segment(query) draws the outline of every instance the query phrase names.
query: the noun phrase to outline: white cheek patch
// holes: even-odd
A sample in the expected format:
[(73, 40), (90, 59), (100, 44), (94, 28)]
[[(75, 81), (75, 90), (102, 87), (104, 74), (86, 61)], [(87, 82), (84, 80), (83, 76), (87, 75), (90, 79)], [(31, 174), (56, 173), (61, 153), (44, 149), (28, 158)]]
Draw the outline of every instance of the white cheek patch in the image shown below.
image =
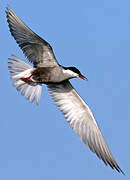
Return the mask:
[(64, 68), (63, 72), (64, 74), (68, 74), (72, 76), (73, 77), (78, 77), (80, 76), (76, 73), (68, 69), (66, 71)]

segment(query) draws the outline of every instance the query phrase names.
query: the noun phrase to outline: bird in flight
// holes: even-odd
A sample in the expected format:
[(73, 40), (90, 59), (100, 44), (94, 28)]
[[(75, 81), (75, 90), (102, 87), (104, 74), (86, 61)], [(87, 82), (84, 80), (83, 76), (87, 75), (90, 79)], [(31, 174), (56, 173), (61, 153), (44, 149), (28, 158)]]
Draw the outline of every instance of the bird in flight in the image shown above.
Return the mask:
[(27, 26), (24, 23), (11, 9), (7, 8), (6, 10), (7, 20), (9, 27), (10, 31), (12, 35), (27, 58), (33, 65), (33, 67), (23, 61), (17, 57), (13, 55), (13, 57), (9, 59), (8, 66), (13, 84), (16, 88), (24, 96), (31, 102), (36, 101), (37, 104), (39, 104), (40, 97), (42, 89), (42, 84), (47, 85), (49, 92), (59, 109), (64, 115), (67, 121), (70, 125), (73, 130), (77, 133), (80, 138), (90, 149), (94, 153), (101, 159), (102, 159), (105, 164), (118, 171), (124, 173), (116, 162), (111, 153), (103, 137), (99, 128), (91, 111), (88, 106), (79, 95), (73, 87), (69, 81), (69, 79), (76, 78), (80, 78), (87, 81), (87, 78), (81, 74), (81, 73), (77, 68), (73, 67), (65, 67), (59, 64), (56, 59), (52, 48), (49, 43), (44, 40), (35, 33)]

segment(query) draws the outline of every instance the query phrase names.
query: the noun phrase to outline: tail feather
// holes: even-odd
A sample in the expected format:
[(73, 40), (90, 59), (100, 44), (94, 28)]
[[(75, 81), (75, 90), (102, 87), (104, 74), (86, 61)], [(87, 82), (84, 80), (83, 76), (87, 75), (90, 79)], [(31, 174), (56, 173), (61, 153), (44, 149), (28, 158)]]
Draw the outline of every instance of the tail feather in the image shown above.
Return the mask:
[(33, 69), (33, 67), (27, 64), (23, 61), (21, 60), (17, 57), (13, 55), (13, 58), (9, 58), (8, 67), (10, 71), (11, 79), (13, 80), (13, 84), (16, 88), (17, 90), (21, 92), (22, 95), (32, 103), (34, 101), (36, 101), (37, 104), (39, 104), (42, 88), (42, 85), (39, 83), (32, 82), (27, 83), (20, 79), (23, 77), (25, 77), (31, 75), (31, 73)]
[(11, 56), (14, 58), (8, 58), (9, 62), (8, 63), (8, 67), (10, 71), (11, 75), (12, 76), (16, 75), (24, 71), (32, 68), (32, 66), (31, 66), (28, 64), (27, 64), (23, 61), (14, 55)]

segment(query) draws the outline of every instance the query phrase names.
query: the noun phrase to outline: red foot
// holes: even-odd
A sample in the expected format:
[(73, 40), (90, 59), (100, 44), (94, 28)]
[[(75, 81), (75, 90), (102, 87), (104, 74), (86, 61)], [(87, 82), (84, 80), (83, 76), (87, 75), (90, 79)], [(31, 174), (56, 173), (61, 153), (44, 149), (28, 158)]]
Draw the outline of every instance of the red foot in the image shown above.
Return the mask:
[(25, 83), (34, 82), (29, 78), (33, 75), (30, 76), (25, 78), (21, 78), (21, 80), (25, 82)]

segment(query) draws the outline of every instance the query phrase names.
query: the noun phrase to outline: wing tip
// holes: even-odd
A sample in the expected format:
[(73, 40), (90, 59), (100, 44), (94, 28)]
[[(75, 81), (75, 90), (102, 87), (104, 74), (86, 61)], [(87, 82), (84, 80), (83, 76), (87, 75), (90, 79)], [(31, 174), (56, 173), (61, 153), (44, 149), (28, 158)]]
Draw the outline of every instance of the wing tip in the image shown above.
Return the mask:
[(17, 17), (15, 13), (12, 8), (8, 5), (7, 5), (5, 9), (6, 17), (7, 17), (7, 21), (9, 24), (9, 19), (14, 16), (15, 17)]
[[(116, 162), (114, 159), (114, 162), (109, 162), (108, 160), (106, 164), (105, 162), (106, 167), (108, 165), (114, 170), (118, 171), (118, 172), (123, 174), (124, 176), (125, 174), (123, 170), (122, 170)], [(103, 162), (104, 162), (104, 161), (103, 160)]]
[(9, 5), (8, 6), (7, 4), (6, 9), (5, 11), (7, 15), (11, 12), (13, 12), (13, 11)]
[(122, 169), (118, 166), (119, 167), (114, 167), (118, 172), (123, 174), (125, 176), (126, 175)]

